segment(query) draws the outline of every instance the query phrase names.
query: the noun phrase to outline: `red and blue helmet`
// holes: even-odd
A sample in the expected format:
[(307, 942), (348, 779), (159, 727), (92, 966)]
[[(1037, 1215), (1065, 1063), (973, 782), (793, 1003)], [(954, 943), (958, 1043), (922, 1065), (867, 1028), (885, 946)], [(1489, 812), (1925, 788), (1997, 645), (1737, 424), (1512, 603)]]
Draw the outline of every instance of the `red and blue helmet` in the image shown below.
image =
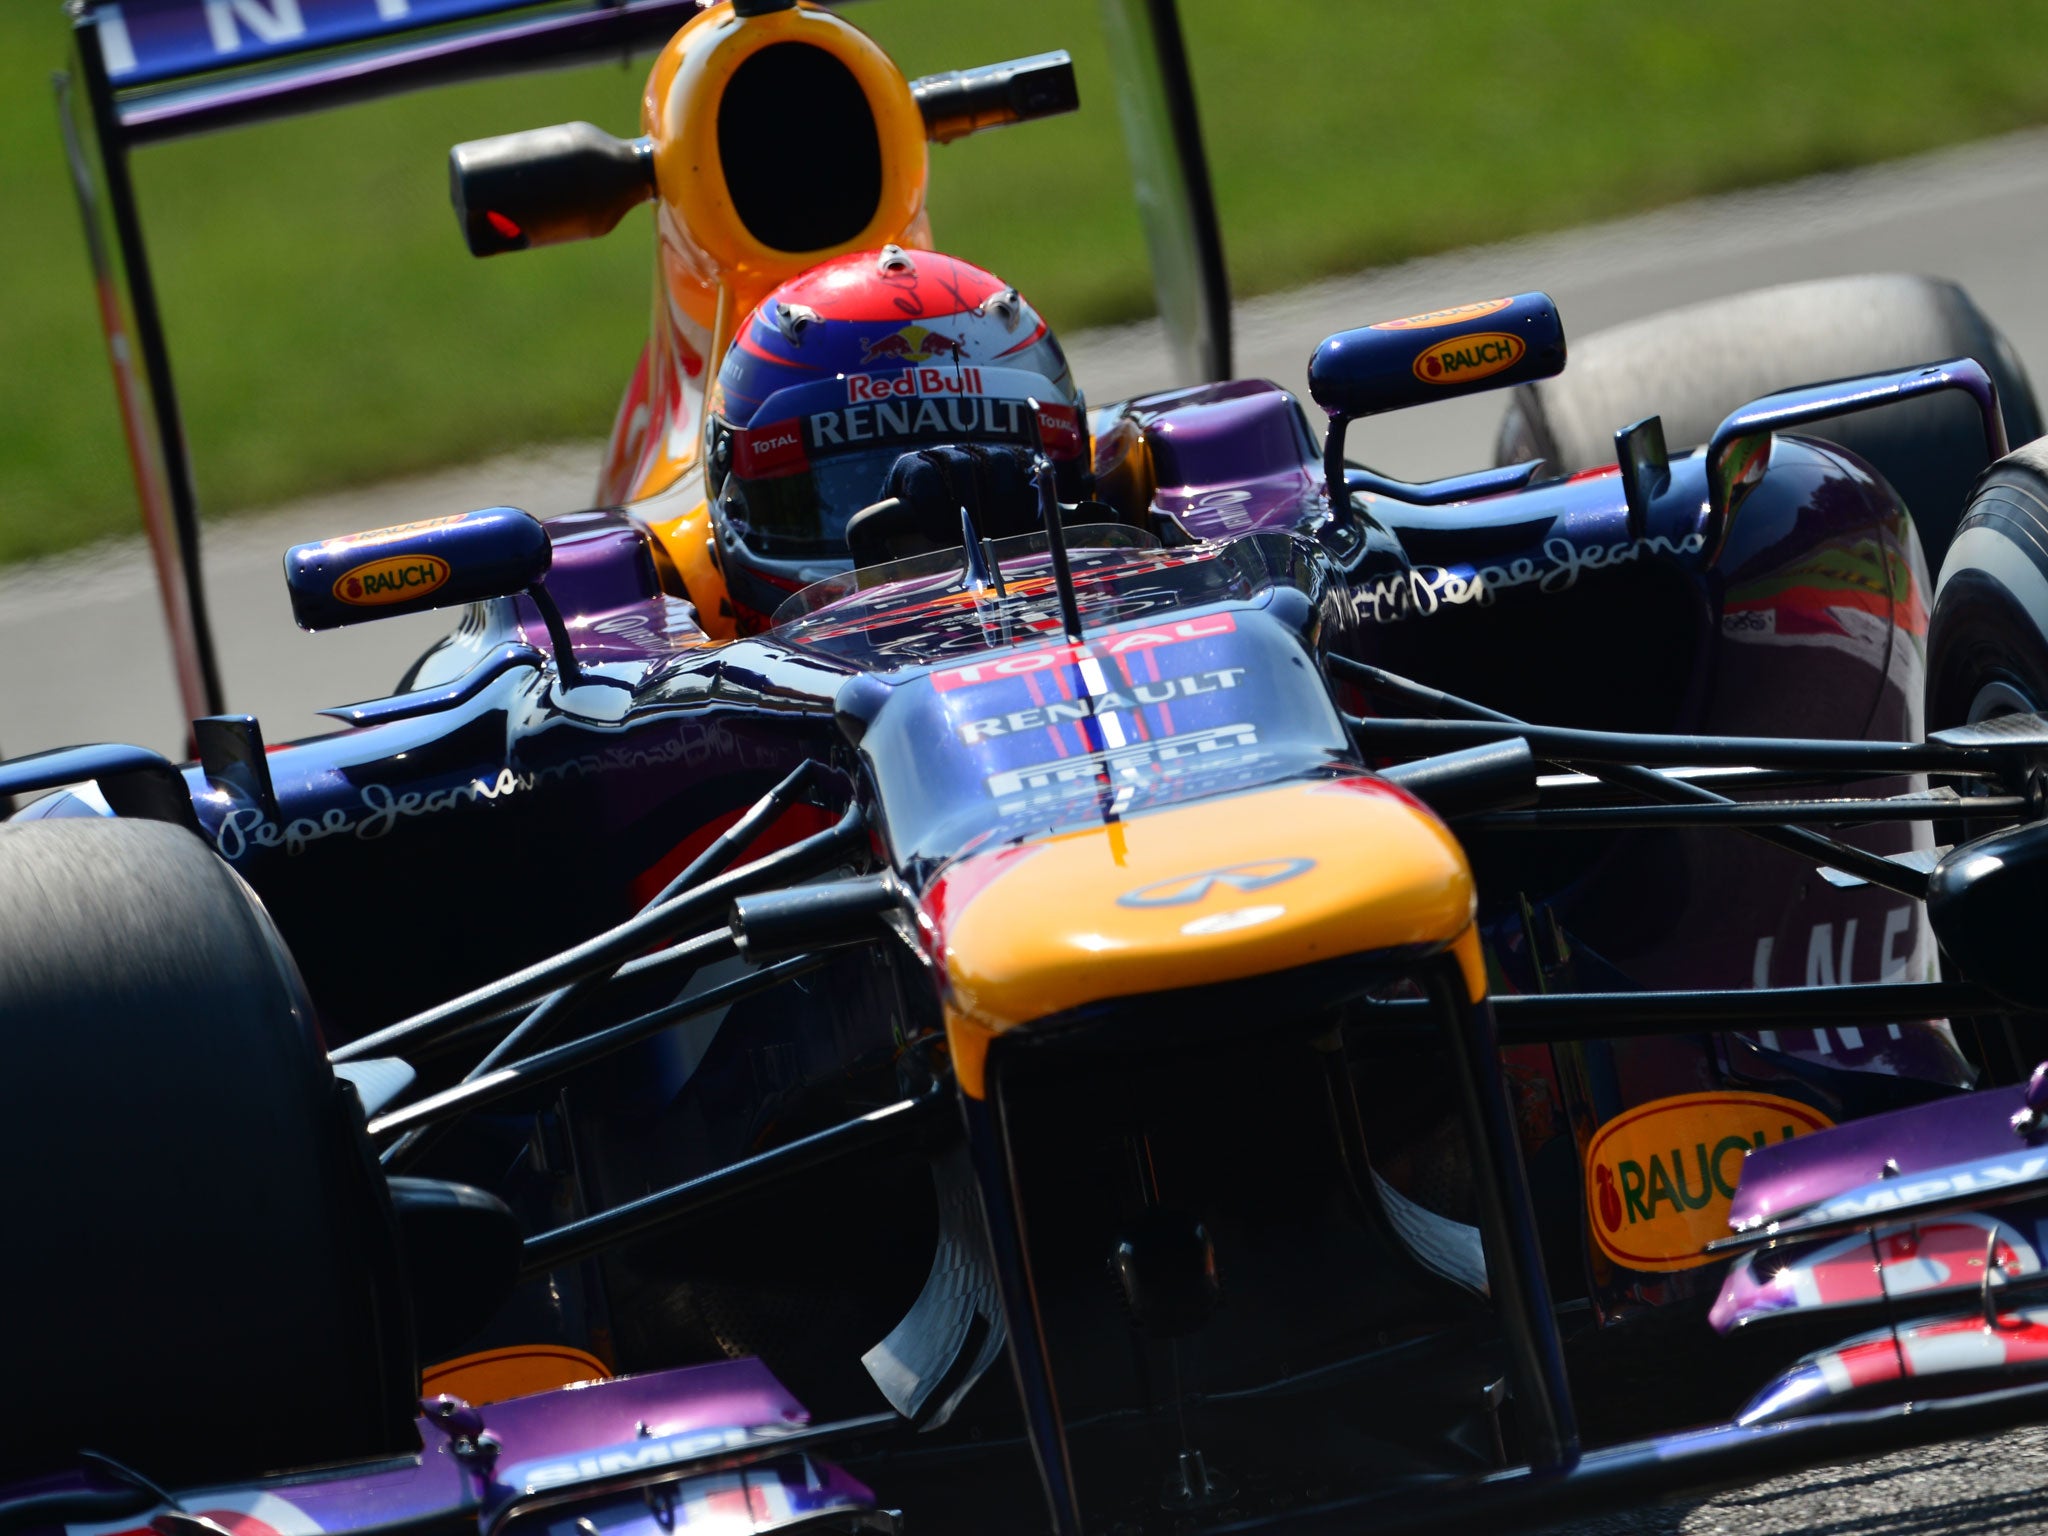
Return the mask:
[(846, 524), (853, 514), (890, 494), (883, 488), (899, 457), (928, 447), (981, 443), (1042, 449), (1061, 471), (1064, 499), (1075, 500), (1087, 455), (1083, 402), (1052, 331), (1016, 290), (980, 268), (947, 255), (893, 246), (829, 260), (779, 287), (748, 316), (728, 350), (707, 404), (704, 457), (718, 552), (730, 596), (743, 618), (770, 615), (789, 593), (848, 566)]

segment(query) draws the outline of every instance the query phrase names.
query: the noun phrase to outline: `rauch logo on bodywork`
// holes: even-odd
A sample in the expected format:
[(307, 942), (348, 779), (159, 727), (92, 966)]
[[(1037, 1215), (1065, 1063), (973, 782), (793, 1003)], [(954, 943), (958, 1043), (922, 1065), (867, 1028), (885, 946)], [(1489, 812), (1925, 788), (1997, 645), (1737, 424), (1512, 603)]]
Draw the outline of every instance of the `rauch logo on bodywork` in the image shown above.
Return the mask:
[(1703, 1250), (1708, 1241), (1728, 1234), (1728, 1215), (1744, 1158), (1751, 1150), (1831, 1126), (1831, 1120), (1810, 1107), (1778, 1096), (1736, 1091), (1682, 1095), (1639, 1106), (1602, 1125), (1587, 1148), (1585, 1171), (1589, 1224), (1599, 1249), (1612, 1261), (1642, 1271), (1682, 1270), (1711, 1262)]

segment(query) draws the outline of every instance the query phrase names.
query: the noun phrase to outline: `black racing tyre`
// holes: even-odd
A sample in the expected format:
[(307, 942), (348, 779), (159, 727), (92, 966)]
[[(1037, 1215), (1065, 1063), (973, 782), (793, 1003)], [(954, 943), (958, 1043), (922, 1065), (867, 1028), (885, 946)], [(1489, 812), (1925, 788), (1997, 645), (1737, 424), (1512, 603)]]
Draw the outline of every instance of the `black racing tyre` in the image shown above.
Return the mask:
[[(2013, 451), (1982, 475), (1959, 524), (1940, 573), (1929, 627), (1925, 728), (1935, 731), (2007, 714), (2048, 710), (2048, 438)], [(2048, 1054), (2048, 1029), (2037, 1020), (1973, 1020), (1980, 1059), (1996, 1080), (2022, 1077)], [(1960, 819), (1935, 824), (1936, 841), (1949, 845), (1992, 830), (1994, 824)], [(1955, 786), (1966, 794), (1975, 786), (1961, 781)]]
[(418, 1384), (391, 1205), (362, 1132), (359, 1103), (328, 1067), (295, 968), (256, 897), (197, 836), (163, 823), (78, 818), (0, 824), (0, 1165), (7, 1169), (8, 1260), (0, 1266), (0, 1316), (10, 1320), (0, 1482), (74, 1465), (80, 1448), (113, 1456), (161, 1484), (185, 1486), (410, 1448)]
[[(1760, 395), (1799, 385), (1964, 356), (1978, 359), (1996, 382), (2010, 441), (2025, 443), (2044, 432), (2039, 404), (2016, 352), (1959, 285), (1921, 276), (1887, 274), (1825, 279), (1760, 289), (1646, 317), (1572, 341), (1570, 364), (1563, 375), (1513, 390), (1496, 442), (1497, 463), (1543, 458), (1565, 474), (1614, 463), (1614, 432), (1643, 416), (1661, 415), (1668, 447), (1676, 454), (1703, 444), (1725, 415)], [(1972, 484), (1988, 463), (1976, 410), (1964, 395), (1947, 391), (1936, 397), (1814, 424), (1798, 432), (1849, 448), (1875, 466), (1913, 513), (1930, 568), (1938, 567)]]
[(1939, 573), (1929, 627), (1926, 720), (1929, 731), (1975, 722), (1994, 715), (2048, 708), (2048, 438), (2017, 449), (1982, 474)]

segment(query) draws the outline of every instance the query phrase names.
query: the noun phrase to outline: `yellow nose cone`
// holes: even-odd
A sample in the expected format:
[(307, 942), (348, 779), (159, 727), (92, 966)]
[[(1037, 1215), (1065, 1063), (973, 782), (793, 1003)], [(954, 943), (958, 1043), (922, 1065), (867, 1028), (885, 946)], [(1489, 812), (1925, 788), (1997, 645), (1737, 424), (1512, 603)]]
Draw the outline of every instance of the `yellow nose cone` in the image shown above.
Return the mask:
[(981, 1096), (987, 1045), (1000, 1034), (1090, 1003), (1269, 974), (1340, 957), (1392, 950), (1455, 949), (1474, 997), (1484, 992), (1469, 864), (1447, 828), (1412, 798), (1373, 777), (1295, 784), (1180, 807), (963, 860), (949, 868), (925, 897), (925, 918), (946, 978), (949, 1040), (959, 1080), (969, 1095)]

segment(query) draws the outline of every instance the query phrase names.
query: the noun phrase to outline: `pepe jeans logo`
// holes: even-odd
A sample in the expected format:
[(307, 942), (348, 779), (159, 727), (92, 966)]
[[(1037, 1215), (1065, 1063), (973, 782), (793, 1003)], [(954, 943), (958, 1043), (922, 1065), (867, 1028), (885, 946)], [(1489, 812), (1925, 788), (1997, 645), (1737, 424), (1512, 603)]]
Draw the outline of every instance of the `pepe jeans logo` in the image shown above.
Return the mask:
[(721, 728), (700, 738), (672, 740), (643, 747), (616, 746), (527, 772), (502, 767), (496, 774), (433, 790), (390, 787), (376, 782), (360, 786), (358, 806), (328, 806), (316, 816), (302, 816), (279, 822), (253, 806), (234, 809), (224, 817), (215, 836), (216, 849), (227, 861), (238, 861), (256, 849), (282, 849), (288, 857), (303, 854), (311, 843), (340, 835), (373, 842), (393, 832), (402, 822), (523, 795), (556, 780), (680, 763), (697, 764), (734, 750), (735, 738)]
[(1485, 378), (1510, 368), (1522, 358), (1527, 348), (1519, 336), (1505, 332), (1485, 332), (1468, 334), (1435, 343), (1418, 355), (1412, 365), (1413, 375), (1423, 382), (1435, 385), (1459, 384)]
[(1477, 566), (1468, 572), (1437, 566), (1419, 566), (1387, 575), (1354, 589), (1354, 598), (1364, 616), (1375, 622), (1396, 622), (1414, 615), (1429, 615), (1446, 606), (1490, 605), (1500, 592), (1531, 584), (1547, 595), (1572, 589), (1583, 573), (1632, 563), (1645, 554), (1678, 557), (1699, 554), (1704, 548), (1704, 536), (1694, 532), (1675, 540), (1660, 535), (1609, 544), (1581, 546), (1560, 536), (1546, 540), (1540, 560), (1530, 556), (1516, 557), (1498, 565)]
[(1202, 901), (1218, 888), (1226, 886), (1242, 894), (1262, 890), (1294, 878), (1313, 868), (1316, 861), (1306, 858), (1280, 858), (1242, 863), (1188, 874), (1142, 886), (1117, 897), (1118, 906), (1145, 908), (1191, 905)]
[(405, 602), (431, 594), (447, 582), (451, 573), (448, 562), (432, 555), (390, 556), (354, 567), (335, 580), (332, 593), (341, 602), (356, 606), (379, 606)]
[(1647, 1272), (1681, 1270), (1709, 1263), (1704, 1244), (1728, 1233), (1728, 1215), (1745, 1156), (1752, 1150), (1831, 1126), (1831, 1120), (1801, 1103), (1770, 1095), (1730, 1091), (1687, 1095), (1651, 1102), (1609, 1121), (1594, 1135), (1586, 1154), (1586, 1197), (1592, 1234), (1603, 1253), (1616, 1263)]

